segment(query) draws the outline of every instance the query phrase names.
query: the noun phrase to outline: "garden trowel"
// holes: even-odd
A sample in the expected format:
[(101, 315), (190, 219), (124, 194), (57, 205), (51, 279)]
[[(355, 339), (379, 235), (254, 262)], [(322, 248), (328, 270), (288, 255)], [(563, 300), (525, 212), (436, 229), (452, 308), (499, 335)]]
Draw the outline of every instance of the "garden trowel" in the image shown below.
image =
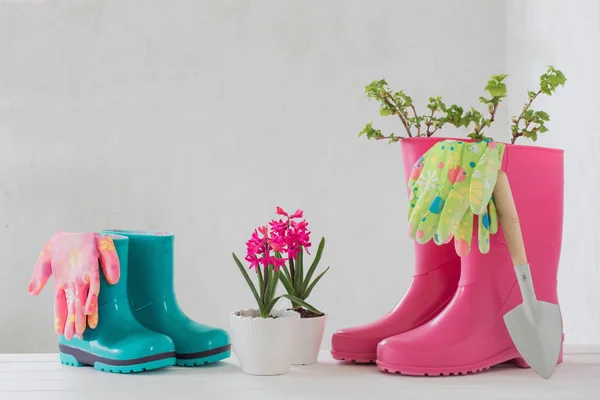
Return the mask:
[(527, 260), (517, 212), (507, 176), (500, 171), (494, 191), (494, 200), (497, 206), (498, 215), (515, 269), (523, 300), (522, 304), (516, 307), (504, 315), (505, 324), (512, 339), (521, 356), (537, 374), (546, 379), (551, 377), (557, 364), (562, 340), (562, 320), (559, 305), (540, 301), (536, 297), (530, 269)]

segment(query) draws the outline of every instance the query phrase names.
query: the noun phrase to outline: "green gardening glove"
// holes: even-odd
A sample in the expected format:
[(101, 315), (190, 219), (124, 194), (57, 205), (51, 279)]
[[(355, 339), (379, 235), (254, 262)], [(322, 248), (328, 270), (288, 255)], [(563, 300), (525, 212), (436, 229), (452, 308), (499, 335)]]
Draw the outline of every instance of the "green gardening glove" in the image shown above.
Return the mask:
[(462, 256), (469, 253), (473, 227), (474, 214), (479, 217), (478, 235), (480, 252), (485, 253), (489, 252), (489, 236), (497, 231), (497, 213), (491, 196), (494, 188), (502, 157), (504, 145), (493, 142), (467, 142), (448, 140), (438, 143), (419, 159), (413, 168), (409, 182), (410, 193), (408, 214), (409, 224), (409, 236), (422, 245), (432, 239), (439, 245), (447, 243), (454, 237), (457, 253)]

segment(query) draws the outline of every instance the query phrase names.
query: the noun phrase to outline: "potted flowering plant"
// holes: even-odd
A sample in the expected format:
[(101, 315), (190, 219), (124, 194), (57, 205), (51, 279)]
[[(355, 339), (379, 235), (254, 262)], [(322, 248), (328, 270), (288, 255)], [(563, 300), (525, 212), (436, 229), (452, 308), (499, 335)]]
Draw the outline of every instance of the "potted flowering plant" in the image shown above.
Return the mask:
[(317, 251), (311, 264), (305, 274), (304, 261), (304, 253), (310, 254), (308, 250), (311, 246), (310, 237), (311, 232), (307, 230), (309, 224), (303, 219), (303, 210), (298, 210), (290, 215), (280, 207), (277, 207), (276, 213), (284, 219), (270, 221), (272, 231), (279, 237), (283, 239), (286, 248), (287, 262), (282, 265), (279, 277), (286, 290), (292, 305), (292, 309), (300, 314), (301, 318), (296, 331), (295, 349), (292, 364), (297, 365), (314, 364), (317, 360), (325, 327), (326, 315), (306, 302), (316, 285), (330, 268), (328, 267), (313, 279), (322, 255), (326, 239), (321, 238)]
[(245, 373), (256, 375), (278, 375), (287, 373), (290, 368), (294, 354), (295, 333), (301, 315), (293, 310), (275, 309), (275, 305), (283, 296), (296, 303), (311, 309), (303, 300), (288, 294), (276, 296), (280, 270), (287, 260), (281, 255), (288, 252), (284, 238), (275, 231), (269, 230), (268, 226), (262, 226), (254, 230), (251, 237), (247, 242), (247, 253), (245, 260), (249, 262), (249, 269), (253, 269), (256, 274), (257, 285), (254, 284), (244, 266), (235, 253), (231, 255), (248, 285), (256, 301), (258, 307), (254, 309), (244, 309), (233, 312), (230, 316), (230, 326), (232, 341), (232, 346)]

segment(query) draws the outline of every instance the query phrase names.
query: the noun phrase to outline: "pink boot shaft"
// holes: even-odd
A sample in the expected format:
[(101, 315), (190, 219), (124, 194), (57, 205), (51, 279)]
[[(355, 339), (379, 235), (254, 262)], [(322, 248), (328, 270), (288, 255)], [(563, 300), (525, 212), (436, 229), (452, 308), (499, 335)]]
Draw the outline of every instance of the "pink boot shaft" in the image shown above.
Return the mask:
[[(528, 367), (514, 346), (503, 321), (503, 315), (522, 302), (521, 295), (501, 227), (498, 233), (491, 238), (490, 252), (483, 256), (475, 247), (462, 261), (459, 286), (451, 302), (437, 317), (420, 327), (408, 332), (385, 339), (378, 345), (377, 362), (381, 370), (412, 375), (425, 375), (456, 374), (479, 371), (513, 359), (519, 367)], [(536, 293), (539, 300), (558, 304), (557, 291), (557, 274), (562, 238), (563, 206), (563, 151), (538, 147), (515, 145), (506, 145), (502, 168), (507, 174), (519, 215), (526, 250)], [(412, 139), (433, 142), (432, 139)], [(558, 362), (562, 362), (562, 349), (560, 355)], [(472, 242), (477, 240), (476, 231)]]
[[(432, 242), (425, 245), (419, 245), (415, 243), (415, 261), (413, 281), (404, 297), (394, 309), (389, 314), (378, 320), (369, 324), (341, 330), (335, 333), (332, 338), (332, 356), (338, 360), (362, 362), (375, 362), (378, 343), (387, 337), (411, 330), (427, 322), (437, 315), (448, 303), (454, 294), (457, 287), (460, 274), (460, 258), (456, 255), (453, 242), (442, 246), (437, 246)], [(401, 144), (406, 182), (416, 161), (437, 142), (444, 139), (439, 138), (430, 140), (411, 139), (403, 140)], [(403, 218), (405, 214), (401, 213), (399, 218)]]

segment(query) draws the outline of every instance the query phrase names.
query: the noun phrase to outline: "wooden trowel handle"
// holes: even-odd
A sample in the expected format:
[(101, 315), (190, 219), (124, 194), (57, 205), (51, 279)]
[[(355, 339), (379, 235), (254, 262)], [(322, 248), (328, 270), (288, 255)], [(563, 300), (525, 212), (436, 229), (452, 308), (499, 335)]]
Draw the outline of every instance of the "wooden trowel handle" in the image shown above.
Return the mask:
[(515, 266), (527, 264), (527, 259), (518, 215), (507, 176), (503, 171), (499, 171), (497, 180), (493, 195), (496, 205), (499, 219), (508, 247), (512, 260)]

